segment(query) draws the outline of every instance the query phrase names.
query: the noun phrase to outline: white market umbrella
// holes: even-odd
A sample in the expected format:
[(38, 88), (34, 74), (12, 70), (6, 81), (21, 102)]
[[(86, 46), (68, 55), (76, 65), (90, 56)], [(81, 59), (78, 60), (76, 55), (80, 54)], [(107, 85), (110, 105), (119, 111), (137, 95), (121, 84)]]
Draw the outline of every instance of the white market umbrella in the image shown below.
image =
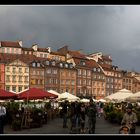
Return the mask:
[(80, 102), (84, 102), (85, 103), (89, 102), (89, 99), (84, 98), (80, 100)]
[(117, 92), (106, 97), (104, 98), (107, 100), (113, 100), (118, 102), (125, 101), (125, 99), (134, 94), (129, 90), (125, 89), (121, 89), (123, 90), (120, 90)]
[(53, 90), (49, 90), (47, 91), (51, 93), (59, 96), (61, 94)]
[(105, 104), (106, 100), (102, 99), (99, 99), (98, 102), (101, 101), (99, 102), (104, 102)]
[(80, 98), (67, 92), (65, 92), (63, 93), (58, 96), (58, 100), (62, 100), (75, 101), (80, 100)]
[(140, 100), (140, 92), (138, 92), (133, 94), (127, 98), (126, 97), (126, 101), (136, 101)]

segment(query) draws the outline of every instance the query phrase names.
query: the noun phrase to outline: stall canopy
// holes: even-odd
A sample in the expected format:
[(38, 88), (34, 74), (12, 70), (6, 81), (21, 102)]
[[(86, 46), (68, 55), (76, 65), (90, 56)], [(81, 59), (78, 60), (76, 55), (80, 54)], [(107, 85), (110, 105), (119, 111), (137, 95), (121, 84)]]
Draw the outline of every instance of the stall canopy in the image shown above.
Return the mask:
[(8, 99), (14, 99), (18, 96), (16, 94), (2, 89), (0, 89), (0, 99), (5, 99), (3, 100)]
[(53, 90), (48, 90), (48, 92), (59, 96), (61, 94)]
[(89, 102), (89, 99), (84, 98), (80, 100), (80, 102), (84, 102), (85, 103)]
[(53, 98), (57, 98), (58, 96), (43, 90), (38, 88), (31, 88), (18, 94), (18, 99), (23, 99), (32, 100), (39, 99), (50, 98), (48, 99)]
[(126, 97), (126, 101), (140, 101), (140, 92), (138, 92), (133, 94), (127, 98)]
[(125, 89), (121, 89), (123, 90), (120, 90), (117, 92), (106, 97), (105, 96), (105, 100), (113, 100), (117, 102), (125, 101), (126, 98), (134, 94), (129, 90)]
[(58, 96), (58, 100), (64, 100), (73, 101), (80, 100), (80, 98), (67, 92), (65, 92), (63, 93)]

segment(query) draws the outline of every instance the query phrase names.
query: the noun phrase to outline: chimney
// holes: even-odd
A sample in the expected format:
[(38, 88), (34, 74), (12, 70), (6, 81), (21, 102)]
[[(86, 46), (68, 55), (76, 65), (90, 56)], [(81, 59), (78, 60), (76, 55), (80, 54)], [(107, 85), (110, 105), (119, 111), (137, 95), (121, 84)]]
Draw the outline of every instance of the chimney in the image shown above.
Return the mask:
[(23, 45), (22, 41), (18, 41), (20, 46), (22, 47)]

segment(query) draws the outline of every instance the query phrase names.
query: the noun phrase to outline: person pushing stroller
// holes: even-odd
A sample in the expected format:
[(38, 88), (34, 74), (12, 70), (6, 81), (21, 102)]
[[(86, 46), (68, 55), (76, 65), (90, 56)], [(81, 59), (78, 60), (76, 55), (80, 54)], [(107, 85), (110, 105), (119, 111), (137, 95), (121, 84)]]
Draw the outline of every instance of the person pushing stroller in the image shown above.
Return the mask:
[(129, 135), (130, 134), (135, 134), (136, 127), (136, 123), (138, 119), (137, 120), (137, 116), (136, 113), (132, 111), (133, 106), (131, 105), (133, 104), (128, 104), (127, 108), (126, 109), (126, 113), (125, 113), (121, 122), (121, 126), (122, 124), (124, 126), (125, 124), (125, 128), (126, 126), (129, 130), (130, 129)]

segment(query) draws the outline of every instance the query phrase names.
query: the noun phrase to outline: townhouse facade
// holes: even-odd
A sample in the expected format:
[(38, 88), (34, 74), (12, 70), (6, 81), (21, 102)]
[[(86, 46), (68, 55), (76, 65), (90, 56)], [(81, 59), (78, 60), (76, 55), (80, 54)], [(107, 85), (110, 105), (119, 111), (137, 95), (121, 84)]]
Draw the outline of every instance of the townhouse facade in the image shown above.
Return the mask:
[(30, 84), (29, 83), (29, 88), (38, 88), (44, 90), (45, 86), (44, 79), (44, 66), (40, 61), (34, 60), (29, 64), (29, 76), (30, 74), (29, 78)]
[(29, 88), (29, 68), (28, 64), (25, 63), (18, 59), (15, 60), (10, 62), (9, 62), (5, 64), (5, 89), (8, 91), (13, 91), (17, 93)]
[(50, 47), (44, 48), (40, 48), (36, 43), (30, 47), (23, 47), (22, 41), (14, 41), (16, 42), (8, 41), (1, 41), (0, 44), (0, 88), (5, 89), (9, 91), (19, 92), (26, 89), (33, 87), (37, 87), (46, 90), (51, 90), (49, 89), (55, 90), (60, 93), (65, 92), (69, 92), (77, 96), (82, 97), (88, 97), (86, 98), (92, 97), (98, 99), (103, 98), (119, 90), (124, 88), (130, 90), (134, 93), (140, 91), (140, 78), (139, 73), (129, 73), (122, 70), (116, 66), (112, 65), (112, 59), (110, 55), (104, 55), (102, 52), (94, 53), (87, 55), (78, 51), (73, 51), (68, 49), (68, 46), (65, 46), (59, 49), (55, 52), (52, 51)]

